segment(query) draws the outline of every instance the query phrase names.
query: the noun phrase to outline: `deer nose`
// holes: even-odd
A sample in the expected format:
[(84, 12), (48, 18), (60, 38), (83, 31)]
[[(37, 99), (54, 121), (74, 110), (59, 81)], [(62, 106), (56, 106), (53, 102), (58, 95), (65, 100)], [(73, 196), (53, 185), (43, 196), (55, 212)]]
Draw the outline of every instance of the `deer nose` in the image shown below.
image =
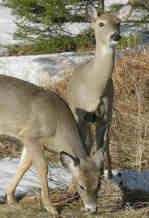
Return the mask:
[(85, 208), (85, 212), (89, 214), (96, 214), (97, 212), (97, 207), (95, 205), (93, 206), (94, 205), (90, 206), (92, 205), (87, 205)]
[(120, 34), (118, 32), (114, 32), (116, 33), (112, 34), (111, 39), (115, 41), (119, 41), (121, 38)]
[(86, 212), (90, 214), (96, 214), (97, 212), (97, 208), (87, 208), (87, 211)]

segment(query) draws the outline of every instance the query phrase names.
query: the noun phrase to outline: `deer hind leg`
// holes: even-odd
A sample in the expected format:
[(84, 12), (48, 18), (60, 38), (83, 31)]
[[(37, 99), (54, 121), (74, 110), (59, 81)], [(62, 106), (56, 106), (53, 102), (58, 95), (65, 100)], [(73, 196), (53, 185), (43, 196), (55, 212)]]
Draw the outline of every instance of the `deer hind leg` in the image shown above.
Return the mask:
[(33, 149), (34, 156), (33, 163), (36, 168), (37, 171), (40, 177), (40, 180), (42, 188), (41, 196), (43, 205), (45, 209), (53, 215), (55, 216), (53, 217), (57, 217), (58, 214), (56, 210), (52, 205), (49, 199), (48, 192), (48, 183), (47, 179), (48, 173), (48, 166), (47, 162), (44, 157), (43, 152), (40, 146), (35, 146), (31, 149)]
[(31, 154), (27, 149), (28, 148), (24, 148), (22, 154), (20, 163), (19, 168), (15, 176), (10, 184), (8, 188), (7, 193), (8, 204), (11, 205), (16, 203), (16, 201), (14, 195), (16, 188), (19, 182), (27, 170), (31, 167), (32, 163)]

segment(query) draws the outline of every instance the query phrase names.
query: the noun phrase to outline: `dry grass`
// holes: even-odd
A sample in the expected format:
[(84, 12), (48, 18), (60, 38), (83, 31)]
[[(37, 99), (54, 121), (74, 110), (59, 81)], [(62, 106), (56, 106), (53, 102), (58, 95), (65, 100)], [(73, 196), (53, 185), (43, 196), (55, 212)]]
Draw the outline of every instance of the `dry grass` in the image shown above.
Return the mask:
[(15, 158), (19, 156), (21, 154), (22, 148), (22, 144), (14, 138), (12, 138), (10, 139), (9, 137), (2, 135), (4, 136), (0, 136), (0, 160), (1, 158), (10, 157)]
[[(149, 202), (140, 200), (132, 199), (136, 196), (141, 193), (123, 193), (119, 186), (115, 184), (110, 181), (102, 181), (100, 192), (99, 192), (97, 201), (98, 205), (97, 215), (89, 215), (85, 214), (81, 211), (82, 203), (79, 199), (77, 195), (72, 195), (66, 191), (61, 191), (57, 190), (53, 191), (50, 190), (50, 196), (53, 206), (54, 204), (61, 213), (60, 218), (64, 218), (68, 217), (75, 218), (98, 218), (96, 217), (105, 218), (121, 218), (119, 217), (125, 218), (128, 216), (131, 218), (149, 218)], [(16, 217), (25, 218), (33, 217), (44, 218), (51, 217), (46, 210), (43, 209), (40, 200), (40, 196), (35, 196), (31, 197), (27, 197), (20, 201), (20, 202), (16, 208), (12, 208), (5, 204), (1, 205), (0, 203), (1, 218), (18, 218)], [(131, 199), (131, 201), (128, 200)]]
[[(117, 61), (113, 75), (114, 86), (115, 90), (112, 127), (111, 130), (111, 151), (113, 168), (118, 169), (130, 169), (141, 170), (148, 169), (149, 163), (149, 108), (149, 51), (146, 50), (139, 53), (126, 55)], [(103, 181), (98, 198), (98, 215), (94, 217), (112, 218), (124, 218), (128, 216), (131, 218), (149, 218), (149, 195), (141, 192), (129, 192), (108, 181)], [(62, 217), (78, 218), (85, 217), (80, 210), (81, 204), (80, 200), (76, 200), (76, 196), (71, 196), (69, 193), (56, 190), (54, 193), (51, 193), (51, 200), (57, 207), (62, 208)], [(19, 216), (20, 218), (31, 217), (47, 217), (47, 212), (40, 209), (39, 196), (34, 206), (29, 200), (29, 205), (24, 201), (21, 205), (21, 211), (19, 208), (19, 212), (9, 210), (6, 204), (5, 206), (0, 205), (1, 218), (9, 218), (7, 217), (15, 218)], [(54, 84), (51, 88), (61, 96), (66, 99), (66, 88), (70, 75), (68, 75), (64, 81)], [(0, 154), (0, 156), (6, 156), (11, 152), (7, 150), (7, 145)], [(88, 218), (93, 217), (88, 215)]]
[(145, 50), (144, 52), (124, 56), (121, 60), (117, 61), (113, 78), (115, 90), (114, 104), (113, 115), (113, 119), (111, 133), (111, 149), (114, 167), (117, 167), (118, 162), (121, 169), (127, 168), (128, 169), (132, 169), (143, 170), (148, 168), (149, 164), (148, 154), (149, 150), (149, 112), (148, 108), (149, 104), (149, 66), (148, 62), (149, 58), (149, 51)]

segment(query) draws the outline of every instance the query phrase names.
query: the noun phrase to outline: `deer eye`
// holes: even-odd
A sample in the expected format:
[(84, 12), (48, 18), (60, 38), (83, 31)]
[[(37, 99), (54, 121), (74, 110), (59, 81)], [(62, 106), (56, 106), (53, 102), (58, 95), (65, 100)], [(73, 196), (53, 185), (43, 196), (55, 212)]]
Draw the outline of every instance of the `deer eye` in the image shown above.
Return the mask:
[(86, 188), (82, 185), (80, 185), (80, 188), (83, 192), (85, 189)]
[(104, 27), (105, 24), (102, 22), (100, 22), (99, 25), (100, 27)]

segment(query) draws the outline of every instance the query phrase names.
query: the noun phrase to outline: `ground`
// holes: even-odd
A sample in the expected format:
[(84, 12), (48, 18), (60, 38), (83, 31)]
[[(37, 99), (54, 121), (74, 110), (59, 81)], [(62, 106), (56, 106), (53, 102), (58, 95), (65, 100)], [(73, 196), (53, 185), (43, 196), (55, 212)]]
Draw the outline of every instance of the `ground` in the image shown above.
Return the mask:
[[(115, 91), (112, 126), (111, 131), (111, 148), (112, 162), (113, 169), (118, 169), (122, 170), (126, 169), (137, 170), (144, 170), (149, 168), (149, 127), (149, 114), (148, 110), (149, 102), (149, 77), (148, 68), (149, 53), (147, 49), (139, 53), (127, 54), (117, 61), (113, 75), (113, 78)], [(91, 218), (89, 217), (112, 218), (124, 218), (128, 216), (135, 218), (149, 218), (149, 194), (138, 192), (129, 192), (122, 187), (114, 184), (110, 181), (104, 181), (103, 179), (101, 189), (98, 194), (98, 211), (97, 215), (86, 215), (81, 211), (82, 205), (78, 197), (70, 195), (66, 190), (63, 192), (58, 190), (50, 191), (50, 196), (54, 205), (62, 212), (60, 217), (79, 218), (84, 217)], [(0, 218), (31, 218), (29, 217), (47, 218), (48, 214), (41, 206), (39, 196), (35, 198), (27, 198), (20, 201), (18, 208), (11, 208), (6, 204), (0, 204)], [(10, 156), (17, 157), (20, 153), (19, 145), (14, 141), (10, 141), (5, 137), (0, 144), (0, 158)], [(67, 81), (65, 80), (51, 88), (53, 89), (65, 98), (66, 85)]]
[[(148, 203), (137, 202), (133, 203), (127, 202), (127, 203), (123, 201), (123, 195), (118, 186), (113, 184), (109, 181), (103, 182), (98, 198), (98, 211), (96, 215), (85, 215), (81, 210), (82, 206), (80, 201), (77, 197), (71, 196), (66, 192), (54, 191), (51, 194), (52, 201), (54, 205), (56, 205), (61, 214), (59, 218), (92, 218), (96, 217), (103, 218), (124, 218), (128, 216), (134, 218), (149, 218), (149, 207)], [(35, 201), (35, 197), (22, 200), (16, 208), (12, 208), (5, 204), (0, 204), (0, 217), (3, 218), (32, 218), (32, 217), (43, 218), (51, 217), (46, 210), (42, 208), (40, 203), (39, 196), (37, 196)]]

